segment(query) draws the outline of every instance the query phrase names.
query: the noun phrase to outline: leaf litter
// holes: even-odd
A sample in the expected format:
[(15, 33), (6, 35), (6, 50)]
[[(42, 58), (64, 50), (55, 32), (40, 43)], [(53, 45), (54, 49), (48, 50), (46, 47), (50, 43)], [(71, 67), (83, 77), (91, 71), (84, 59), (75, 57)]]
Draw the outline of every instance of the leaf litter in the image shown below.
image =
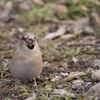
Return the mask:
[[(72, 15), (68, 17), (74, 17), (70, 19), (59, 20), (66, 17), (67, 13), (70, 15), (71, 14), (69, 4), (71, 7), (74, 2), (70, 3), (66, 2), (63, 2), (62, 7), (66, 6), (67, 10), (63, 14), (59, 14), (59, 12), (54, 13), (52, 9), (60, 5), (56, 4), (56, 5), (52, 4), (52, 0), (50, 0), (50, 3), (47, 3), (47, 0), (38, 0), (38, 2), (35, 0), (31, 1), (31, 0), (27, 1), (19, 0), (18, 2), (14, 0), (13, 1), (9, 0), (8, 2), (1, 0), (2, 2), (0, 11), (1, 16), (0, 19), (0, 46), (1, 44), (0, 51), (0, 100), (37, 100), (55, 100), (59, 99), (60, 100), (71, 100), (75, 99), (80, 100), (88, 100), (92, 99), (99, 100), (99, 95), (100, 93), (99, 88), (100, 82), (99, 84), (100, 78), (99, 72), (100, 62), (99, 63), (100, 56), (100, 52), (99, 48), (100, 46), (100, 42), (97, 38), (100, 36), (98, 34), (99, 22), (98, 14), (94, 13), (90, 14), (89, 12), (90, 16), (77, 19)], [(40, 76), (36, 80), (38, 85), (34, 86), (34, 81), (30, 82), (19, 82), (10, 75), (9, 66), (14, 49), (18, 46), (21, 35), (27, 31), (34, 32), (37, 38), (42, 53), (43, 61), (43, 70)], [(78, 3), (79, 7), (81, 8), (84, 13), (89, 11), (89, 5), (85, 6)], [(97, 4), (90, 1), (93, 5)], [(73, 12), (77, 15), (77, 11)], [(23, 15), (23, 14), (28, 11), (28, 13)], [(25, 5), (23, 7), (20, 5)], [(5, 5), (5, 7), (2, 6)]]

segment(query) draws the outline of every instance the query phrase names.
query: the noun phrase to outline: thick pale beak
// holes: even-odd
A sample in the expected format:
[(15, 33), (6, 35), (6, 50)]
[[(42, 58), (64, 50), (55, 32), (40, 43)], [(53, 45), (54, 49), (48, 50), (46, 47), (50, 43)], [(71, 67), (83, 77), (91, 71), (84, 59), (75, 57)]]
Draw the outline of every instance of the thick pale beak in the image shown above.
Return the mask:
[(31, 36), (29, 36), (26, 40), (26, 45), (29, 49), (33, 49), (35, 44), (35, 37)]
[(29, 40), (33, 40), (34, 41), (36, 39), (34, 38), (36, 37), (30, 36), (26, 39)]

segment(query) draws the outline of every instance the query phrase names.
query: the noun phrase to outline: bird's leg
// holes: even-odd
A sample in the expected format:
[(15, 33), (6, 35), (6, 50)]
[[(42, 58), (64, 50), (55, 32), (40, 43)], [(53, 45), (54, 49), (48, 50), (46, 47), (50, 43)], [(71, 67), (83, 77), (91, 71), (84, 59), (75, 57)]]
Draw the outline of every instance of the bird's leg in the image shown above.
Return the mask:
[(18, 79), (17, 82), (21, 84), (26, 84), (27, 82), (27, 80), (22, 80)]
[(36, 77), (35, 79), (34, 77), (34, 86), (38, 87), (37, 86)]

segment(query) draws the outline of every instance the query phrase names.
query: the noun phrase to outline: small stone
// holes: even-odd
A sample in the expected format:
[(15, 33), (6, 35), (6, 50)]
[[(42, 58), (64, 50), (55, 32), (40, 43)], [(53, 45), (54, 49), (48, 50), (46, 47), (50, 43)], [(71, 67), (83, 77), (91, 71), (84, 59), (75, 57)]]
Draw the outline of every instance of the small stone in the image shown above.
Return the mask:
[(18, 32), (23, 33), (24, 32), (24, 28), (18, 28)]
[(55, 13), (67, 13), (68, 12), (68, 8), (64, 5), (62, 4), (58, 4), (60, 5), (56, 5), (54, 8)]

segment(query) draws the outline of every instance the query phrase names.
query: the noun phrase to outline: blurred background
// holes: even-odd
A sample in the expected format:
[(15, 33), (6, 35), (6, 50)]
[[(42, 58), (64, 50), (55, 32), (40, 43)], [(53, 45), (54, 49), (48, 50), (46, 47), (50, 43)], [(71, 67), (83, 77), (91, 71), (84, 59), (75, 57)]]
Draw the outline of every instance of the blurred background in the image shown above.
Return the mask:
[[(100, 59), (100, 4), (100, 0), (0, 0), (0, 81), (1, 79), (0, 86), (1, 90), (0, 91), (0, 100), (6, 100), (11, 97), (14, 92), (16, 94), (13, 94), (19, 97), (20, 94), (20, 99), (17, 100), (26, 100), (24, 99), (32, 95), (33, 92), (37, 92), (37, 88), (32, 85), (31, 83), (27, 83), (23, 85), (22, 84), (18, 84), (16, 83), (19, 87), (16, 89), (15, 85), (16, 80), (13, 79), (10, 73), (9, 68), (9, 64), (11, 60), (14, 51), (18, 45), (21, 37), (24, 32), (31, 32), (35, 34), (41, 50), (43, 58), (43, 64), (44, 68), (42, 73), (40, 77), (37, 82), (38, 83), (37, 87), (39, 88), (40, 87), (42, 83), (46, 82), (44, 87), (43, 85), (41, 90), (41, 94), (37, 97), (37, 100), (49, 100), (46, 98), (50, 98), (50, 100), (64, 100), (68, 97), (64, 95), (60, 96), (61, 95), (56, 95), (52, 92), (54, 88), (58, 88), (61, 89), (66, 88), (67, 91), (70, 91), (77, 94), (77, 96), (75, 96), (75, 95), (71, 97), (69, 96), (70, 100), (72, 99), (70, 98), (77, 98), (77, 100), (81, 100), (80, 94), (85, 92), (93, 85), (97, 83), (97, 81), (91, 81), (94, 79), (90, 76), (81, 77), (82, 83), (78, 77), (77, 79), (80, 85), (79, 86), (75, 86), (75, 80), (71, 81), (72, 82), (62, 83), (56, 84), (56, 81), (57, 77), (55, 76), (59, 76), (58, 80), (63, 78), (67, 76), (65, 74), (61, 74), (61, 72), (69, 74), (69, 73), (79, 71), (85, 72), (90, 68), (94, 70), (100, 69), (96, 66), (100, 66), (100, 61), (96, 59)], [(23, 91), (18, 93), (15, 91), (20, 91), (19, 86)], [(52, 88), (51, 90), (47, 90), (47, 88)], [(59, 77), (62, 76), (64, 77)]]
[[(48, 33), (51, 33), (57, 31), (60, 27), (64, 25), (66, 26), (66, 30), (65, 34), (67, 34), (71, 33), (71, 36), (68, 36), (68, 38), (77, 37), (80, 35), (86, 35), (88, 34), (95, 35), (93, 34), (97, 35), (98, 38), (99, 36), (100, 18), (99, 19), (100, 11), (100, 1), (98, 0), (75, 0), (1, 0), (0, 3), (0, 38), (8, 38), (8, 39), (12, 44), (13, 39), (15, 43), (16, 39), (13, 38), (11, 40), (11, 37), (15, 37), (15, 35), (17, 35), (16, 38), (18, 38), (23, 32), (28, 31), (32, 32), (41, 38), (45, 37)], [(98, 34), (95, 34), (95, 32), (98, 33)], [(64, 37), (65, 36), (61, 37), (64, 38)], [(57, 35), (56, 37), (58, 37)]]

